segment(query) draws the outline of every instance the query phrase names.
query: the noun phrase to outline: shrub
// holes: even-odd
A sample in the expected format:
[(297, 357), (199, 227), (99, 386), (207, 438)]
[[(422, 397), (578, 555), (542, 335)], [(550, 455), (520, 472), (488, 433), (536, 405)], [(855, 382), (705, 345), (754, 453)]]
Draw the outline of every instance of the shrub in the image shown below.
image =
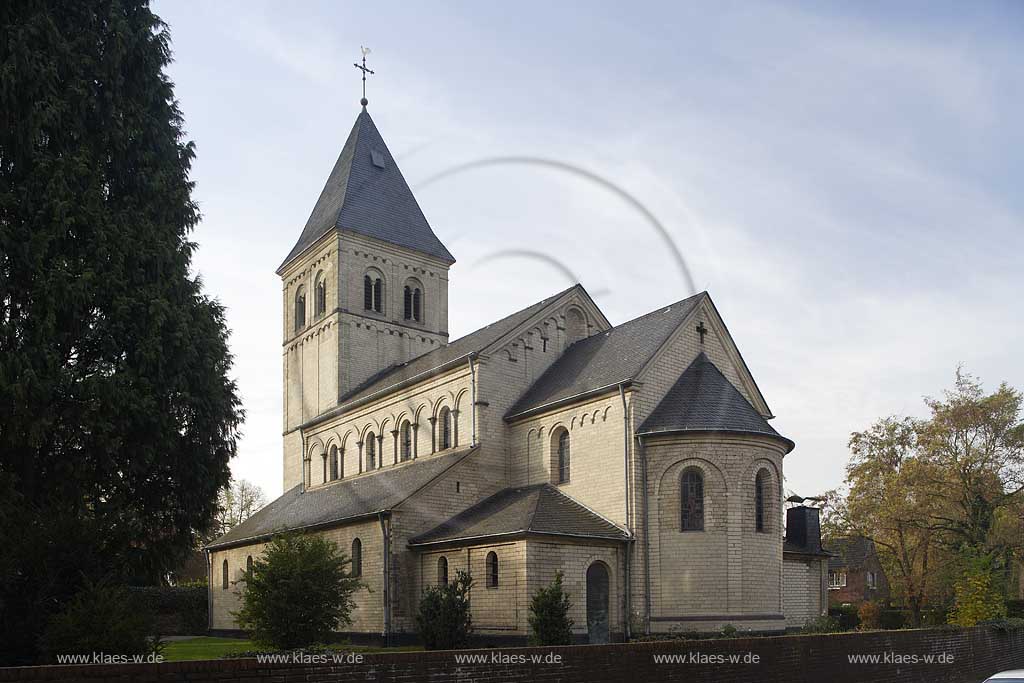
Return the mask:
[(1006, 613), (1008, 618), (1024, 618), (1024, 599), (1019, 600), (1017, 599), (1011, 599), (1006, 601)]
[(274, 538), (241, 581), (242, 587), (239, 593), (243, 607), (234, 614), (240, 626), (248, 632), (252, 640), (260, 645), (283, 649), (295, 649), (326, 641), (339, 626), (350, 624), (354, 603), (353, 594), (364, 586), (346, 571), (350, 561), (337, 545), (321, 536), (304, 534), (284, 534)]
[(829, 608), (829, 615), (833, 617), (838, 621), (840, 630), (847, 631), (857, 629), (860, 623), (856, 606), (846, 604), (839, 606)]
[(872, 601), (866, 601), (860, 605), (857, 612), (859, 621), (859, 628), (862, 630), (877, 630), (881, 628), (882, 622), (882, 609), (879, 603)]
[(535, 645), (549, 646), (556, 645), (568, 645), (572, 643), (572, 628), (574, 621), (567, 616), (572, 606), (568, 594), (563, 591), (563, 574), (559, 571), (548, 586), (539, 588), (531, 599), (529, 622), (531, 630), (531, 643)]
[(737, 637), (739, 631), (735, 625), (729, 624), (724, 624), (720, 631), (720, 635), (725, 638), (732, 638)]
[[(908, 623), (911, 623), (911, 618), (908, 610), (896, 609), (885, 609), (880, 611), (878, 624), (877, 628), (888, 630), (896, 630), (905, 628)], [(926, 617), (922, 612), (922, 621)]]
[(840, 632), (842, 629), (838, 619), (830, 615), (821, 615), (821, 616), (808, 620), (800, 631), (805, 634), (820, 634)]
[(990, 571), (979, 562), (967, 569), (955, 585), (955, 605), (949, 617), (949, 623), (960, 626), (973, 626), (983, 621), (1004, 618), (1006, 614), (1006, 606)]
[(87, 584), (83, 590), (76, 594), (64, 609), (51, 618), (42, 638), (42, 649), (47, 659), (52, 661), (60, 654), (78, 654), (105, 653), (111, 655), (144, 655), (160, 652), (161, 644), (153, 635), (152, 613), (126, 588), (97, 584)]
[(133, 596), (155, 619), (155, 628), (163, 635), (187, 635), (204, 633), (208, 628), (207, 610), (208, 612), (206, 583), (189, 585), (133, 587), (129, 589)]
[(427, 589), (421, 600), (416, 620), (419, 632), (426, 649), (430, 650), (449, 649), (457, 649), (466, 646), (473, 629), (469, 601), (469, 592), (473, 583), (470, 575), (464, 571), (458, 570), (454, 581), (444, 585), (431, 587)]

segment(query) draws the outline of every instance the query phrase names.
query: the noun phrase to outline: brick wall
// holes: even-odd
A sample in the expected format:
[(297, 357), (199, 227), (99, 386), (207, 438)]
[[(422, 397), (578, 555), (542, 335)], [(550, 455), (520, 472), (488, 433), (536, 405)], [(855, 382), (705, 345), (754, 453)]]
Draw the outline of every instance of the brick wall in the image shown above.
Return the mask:
[[(1024, 630), (1006, 633), (991, 629), (977, 628), (959, 631), (925, 630), (702, 641), (649, 643), (558, 648), (513, 648), (475, 651), (490, 658), (495, 654), (561, 657), (562, 664), (475, 663), (457, 662), (454, 652), (404, 652), (363, 655), (362, 662), (329, 665), (263, 664), (251, 659), (145, 665), (112, 665), (36, 667), (0, 669), (0, 681), (120, 681), (155, 682), (270, 681), (358, 680), (400, 682), (430, 680), (439, 683), (451, 681), (586, 681), (597, 683), (652, 681), (716, 682), (815, 683), (825, 677), (832, 683), (917, 683), (975, 683), (998, 671), (1024, 666)], [(953, 662), (944, 664), (850, 664), (847, 657), (853, 653), (915, 655), (948, 653)], [(655, 656), (676, 654), (689, 657), (692, 652), (702, 655), (757, 655), (758, 664), (656, 663)]]

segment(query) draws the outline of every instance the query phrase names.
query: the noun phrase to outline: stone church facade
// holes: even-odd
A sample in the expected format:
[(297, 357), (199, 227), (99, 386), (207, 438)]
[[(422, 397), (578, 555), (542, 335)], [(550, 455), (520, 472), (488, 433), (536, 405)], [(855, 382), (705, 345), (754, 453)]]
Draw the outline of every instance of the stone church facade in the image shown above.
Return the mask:
[[(210, 571), (210, 626), (213, 631), (235, 631), (238, 581), (275, 531), (302, 530), (330, 537), (353, 559), (352, 569), (370, 589), (359, 592), (349, 636), (397, 643), (415, 638), (415, 611), (424, 590), (468, 570), (475, 580), (470, 601), (477, 635), (510, 642), (527, 637), (529, 597), (561, 571), (572, 599), (576, 634), (581, 641), (600, 642), (650, 632), (719, 630), (726, 623), (750, 631), (784, 631), (788, 602), (812, 618), (825, 607), (821, 535), (784, 540), (782, 501), (783, 458), (795, 445), (770, 427), (771, 411), (710, 296), (705, 291), (613, 327), (583, 287), (577, 284), (455, 341), (448, 340), (448, 273), (455, 260), (433, 232), (364, 106), (298, 241), (277, 271), (283, 282), (284, 495), (207, 547)], [(799, 569), (798, 579), (784, 578), (784, 566)]]

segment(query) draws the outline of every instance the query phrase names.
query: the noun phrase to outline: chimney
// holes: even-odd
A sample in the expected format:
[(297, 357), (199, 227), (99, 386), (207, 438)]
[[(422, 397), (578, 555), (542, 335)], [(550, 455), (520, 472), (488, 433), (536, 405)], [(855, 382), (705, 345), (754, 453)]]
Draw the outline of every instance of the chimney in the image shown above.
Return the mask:
[(820, 511), (816, 508), (800, 505), (788, 509), (786, 516), (786, 540), (793, 544), (803, 548), (809, 552), (822, 552), (819, 515)]

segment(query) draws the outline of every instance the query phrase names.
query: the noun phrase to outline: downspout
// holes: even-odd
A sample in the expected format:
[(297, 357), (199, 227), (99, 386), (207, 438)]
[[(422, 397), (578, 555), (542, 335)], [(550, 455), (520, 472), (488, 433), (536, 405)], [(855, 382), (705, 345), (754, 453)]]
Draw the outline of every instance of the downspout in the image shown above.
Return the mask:
[(385, 516), (387, 512), (381, 511), (378, 516), (382, 534), (383, 556), (383, 629), (382, 637), (384, 646), (389, 648), (390, 644), (391, 617), (390, 594), (390, 535), (387, 521)]
[(477, 437), (477, 410), (476, 387), (476, 377), (473, 362), (475, 354), (470, 354), (468, 358), (468, 364), (471, 375), (471, 448), (477, 445), (476, 441)]
[(646, 449), (642, 436), (638, 436), (638, 440), (640, 452), (641, 471), (642, 485), (644, 493), (643, 498), (642, 522), (644, 543), (644, 569), (645, 591), (645, 634), (650, 635), (651, 613), (650, 552), (648, 522), (647, 467)]
[(631, 589), (631, 550), (634, 540), (634, 536), (630, 522), (630, 481), (629, 476), (630, 472), (629, 463), (630, 426), (626, 400), (623, 386), (620, 382), (618, 386), (623, 411), (624, 448), (625, 517), (626, 529), (629, 536), (625, 548), (625, 567), (624, 571), (625, 591), (624, 609), (625, 613), (623, 630), (627, 643), (631, 637), (631, 602), (632, 598)]
[(212, 596), (213, 587), (212, 560), (210, 550), (204, 547), (205, 560), (206, 558), (208, 584), (207, 599), (207, 633), (213, 630), (213, 601)]

